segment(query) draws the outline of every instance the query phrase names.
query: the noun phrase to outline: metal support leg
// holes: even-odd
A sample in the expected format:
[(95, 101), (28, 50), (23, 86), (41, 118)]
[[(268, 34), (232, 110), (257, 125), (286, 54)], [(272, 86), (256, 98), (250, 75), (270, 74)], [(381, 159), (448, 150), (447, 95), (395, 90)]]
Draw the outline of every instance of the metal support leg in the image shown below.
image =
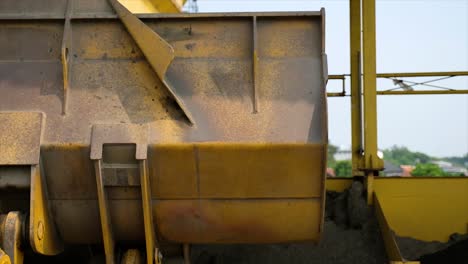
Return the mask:
[(3, 248), (4, 252), (0, 251), (0, 263), (23, 264), (24, 254), (21, 248), (21, 242), (23, 226), (23, 216), (18, 212), (11, 212), (6, 215), (0, 216), (0, 239), (1, 237), (0, 246)]
[[(159, 251), (156, 236), (152, 211), (152, 201), (151, 188), (148, 170), (147, 157), (147, 149), (148, 127), (144, 125), (94, 125), (93, 129), (90, 158), (94, 160), (100, 216), (101, 220), (102, 233), (106, 257), (106, 263), (110, 264), (115, 262), (115, 242), (110, 214), (109, 202), (107, 198), (105, 187), (120, 186), (136, 186), (140, 185), (141, 191), (146, 250), (147, 264), (160, 263), (162, 256)], [(107, 157), (103, 157), (103, 148), (108, 148), (107, 153), (112, 153), (112, 146), (119, 145), (129, 151), (127, 157), (135, 157), (122, 162), (121, 160), (116, 161), (111, 154)], [(135, 170), (136, 167), (139, 171), (138, 174), (134, 172), (130, 172), (126, 174), (129, 178), (122, 180), (115, 180), (116, 174), (111, 172), (116, 169), (123, 170)], [(139, 174), (139, 181), (132, 178), (134, 176)]]
[(140, 176), (142, 200), (143, 215), (144, 221), (145, 237), (147, 257), (147, 263), (152, 264), (154, 259), (156, 263), (161, 263), (161, 255), (156, 247), (157, 241), (156, 241), (154, 224), (152, 212), (152, 204), (151, 191), (148, 173), (147, 159), (139, 161), (140, 167)]
[(377, 155), (377, 115), (376, 70), (376, 46), (375, 7), (375, 0), (363, 0), (363, 73), (364, 95), (364, 128), (365, 132), (364, 145), (364, 163), (366, 171), (378, 171), (383, 167), (383, 163)]
[(377, 143), (377, 106), (376, 73), (376, 47), (375, 0), (363, 0), (362, 10), (363, 14), (363, 73), (364, 95), (364, 165), (363, 169), (368, 177), (367, 181), (368, 203), (372, 204), (373, 182), (373, 177), (378, 175), (378, 171), (383, 169), (383, 162), (377, 155), (378, 148)]
[(351, 124), (352, 134), (351, 132), (352, 140), (352, 176), (363, 176), (362, 171), (360, 171), (363, 150), (362, 141), (362, 125), (361, 82), (361, 4), (361, 0), (350, 0), (350, 47), (351, 91)]
[(31, 184), (29, 226), (29, 241), (34, 252), (45, 255), (56, 255), (60, 253), (64, 250), (64, 244), (56, 229), (55, 224), (52, 219), (48, 205), (48, 191), (42, 164), (40, 164), (31, 166)]
[(188, 244), (184, 244), (183, 246), (183, 250), (184, 264), (189, 264), (191, 263), (190, 258), (190, 245)]
[(141, 252), (137, 249), (129, 249), (124, 253), (121, 261), (120, 264), (142, 264), (143, 262), (141, 255)]
[(102, 160), (100, 159), (94, 161), (96, 178), (97, 188), (98, 201), (99, 205), (99, 210), (101, 222), (102, 234), (105, 252), (106, 258), (106, 264), (111, 264), (115, 263), (115, 244), (112, 226), (111, 222), (108, 202), (106, 193), (104, 187), (102, 171)]

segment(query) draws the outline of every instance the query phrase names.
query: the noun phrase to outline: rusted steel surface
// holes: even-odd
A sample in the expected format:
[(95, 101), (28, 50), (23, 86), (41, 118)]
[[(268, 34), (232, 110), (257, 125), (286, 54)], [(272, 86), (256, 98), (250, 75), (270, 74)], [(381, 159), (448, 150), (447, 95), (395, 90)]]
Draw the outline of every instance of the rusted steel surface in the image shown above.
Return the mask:
[[(194, 122), (190, 123), (147, 61), (136, 43), (105, 1), (75, 0), (70, 16), (68, 55), (68, 82), (66, 115), (62, 114), (65, 96), (61, 55), (66, 11), (65, 1), (59, 1), (50, 9), (22, 0), (16, 6), (10, 1), (0, 3), (0, 38), (9, 40), (0, 42), (0, 117), (6, 112), (41, 112), (45, 117), (41, 127), (30, 135), (36, 139), (30, 146), (40, 146), (40, 158), (52, 217), (63, 240), (68, 243), (102, 242), (93, 154), (106, 143), (137, 143), (132, 137), (140, 138), (139, 133), (117, 127), (145, 126), (145, 136), (138, 145), (145, 145), (141, 153), (147, 160), (149, 181), (156, 232), (165, 240), (182, 243), (210, 243), (316, 241), (319, 237), (323, 212), (325, 161), (327, 138), (325, 88), (326, 79), (322, 13), (263, 13), (179, 15), (141, 15), (142, 21), (161, 36), (174, 50), (174, 59), (168, 66), (166, 78), (191, 114)], [(140, 186), (106, 186), (110, 217), (116, 241), (144, 240)], [(16, 142), (7, 135), (24, 135), (28, 122), (21, 127), (5, 126), (0, 136), (0, 142)], [(95, 127), (110, 127), (110, 132), (93, 137)], [(36, 1), (49, 4), (53, 0)], [(127, 142), (116, 139), (129, 137)]]
[[(43, 121), (43, 115), (39, 112), (6, 112), (0, 111), (0, 131), (1, 135), (0, 140), (0, 165), (24, 165), (39, 164), (41, 136)], [(10, 88), (2, 88), (2, 97), (8, 94)]]

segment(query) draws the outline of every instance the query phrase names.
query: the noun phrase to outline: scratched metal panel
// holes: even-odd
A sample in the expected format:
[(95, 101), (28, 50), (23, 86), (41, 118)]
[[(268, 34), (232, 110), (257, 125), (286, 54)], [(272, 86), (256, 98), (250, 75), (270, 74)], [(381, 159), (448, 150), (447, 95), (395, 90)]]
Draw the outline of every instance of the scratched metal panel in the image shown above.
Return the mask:
[(160, 234), (165, 238), (174, 241), (193, 243), (273, 243), (288, 241), (300, 242), (309, 241), (317, 241), (320, 231), (320, 218), (316, 217), (321, 214), (321, 203), (319, 199), (273, 200), (266, 199), (262, 200), (172, 200), (156, 201), (154, 208), (154, 214), (159, 225)]
[[(158, 32), (174, 46), (176, 57), (169, 69), (167, 78), (186, 103), (187, 107), (193, 114), (196, 125), (191, 127), (183, 117), (182, 113), (147, 63), (138, 48), (118, 20), (72, 20), (71, 32), (72, 44), (69, 48), (70, 60), (70, 85), (66, 115), (62, 117), (63, 93), (62, 71), (59, 54), (62, 34), (60, 23), (48, 20), (37, 22), (0, 21), (0, 38), (13, 40), (0, 42), (0, 88), (9, 95), (0, 98), (0, 111), (30, 109), (45, 112), (48, 118), (44, 133), (44, 143), (57, 143), (61, 142), (89, 144), (91, 125), (102, 123), (147, 123), (150, 128), (149, 142), (189, 142), (212, 141), (237, 142), (284, 142), (323, 143), (327, 140), (323, 134), (325, 117), (321, 51), (321, 21), (318, 16), (300, 16), (296, 17), (257, 17), (258, 65), (255, 75), (253, 67), (253, 26), (252, 17), (181, 18), (146, 20), (149, 26)], [(288, 41), (276, 36), (287, 35)], [(29, 44), (32, 35), (35, 45)], [(254, 103), (259, 107), (255, 112)]]

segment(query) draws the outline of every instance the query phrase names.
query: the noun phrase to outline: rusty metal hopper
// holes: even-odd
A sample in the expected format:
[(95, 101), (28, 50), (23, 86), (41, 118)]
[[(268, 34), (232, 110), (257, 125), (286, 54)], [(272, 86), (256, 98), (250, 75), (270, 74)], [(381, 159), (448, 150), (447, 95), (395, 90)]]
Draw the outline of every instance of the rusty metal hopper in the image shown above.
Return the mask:
[[(170, 15), (153, 14), (139, 15), (141, 21), (173, 49), (173, 57), (162, 76), (151, 62), (168, 55), (156, 52), (150, 56), (145, 51), (146, 35), (137, 35), (121, 22), (106, 1), (73, 1), (75, 5), (62, 5), (43, 11), (37, 1), (25, 11), (21, 4), (0, 10), (0, 170), (17, 174), (1, 187), (31, 188), (29, 241), (35, 251), (44, 254), (56, 254), (64, 244), (104, 243), (109, 251), (116, 242), (133, 241), (187, 243), (262, 243), (318, 240), (322, 227), (327, 136), (325, 88), (327, 75), (324, 48), (324, 12), (287, 13), (184, 14)], [(3, 203), (3, 212), (22, 209)]]

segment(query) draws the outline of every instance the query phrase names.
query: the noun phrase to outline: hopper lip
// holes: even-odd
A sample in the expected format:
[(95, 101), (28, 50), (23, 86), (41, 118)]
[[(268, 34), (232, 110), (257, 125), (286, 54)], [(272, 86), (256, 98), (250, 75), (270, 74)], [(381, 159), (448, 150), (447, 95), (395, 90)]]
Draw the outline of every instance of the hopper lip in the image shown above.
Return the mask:
[[(284, 12), (242, 12), (214, 13), (216, 12), (208, 13), (182, 13), (176, 14), (172, 13), (138, 13), (134, 15), (142, 20), (149, 19), (155, 19), (162, 18), (166, 19), (191, 18), (196, 18), (235, 17), (233, 18), (244, 17), (249, 18), (254, 16), (259, 17), (314, 17), (312, 16), (321, 17), (323, 12), (319, 11), (286, 11)], [(42, 19), (53, 20), (58, 19), (60, 20), (65, 19), (65, 14), (60, 14), (48, 13), (39, 15), (31, 14), (7, 13), (3, 13), (0, 10), (0, 20), (28, 20), (33, 19), (38, 20)], [(118, 19), (117, 15), (111, 12), (100, 12), (94, 13), (76, 12), (70, 15), (70, 19), (74, 20), (85, 19)]]

